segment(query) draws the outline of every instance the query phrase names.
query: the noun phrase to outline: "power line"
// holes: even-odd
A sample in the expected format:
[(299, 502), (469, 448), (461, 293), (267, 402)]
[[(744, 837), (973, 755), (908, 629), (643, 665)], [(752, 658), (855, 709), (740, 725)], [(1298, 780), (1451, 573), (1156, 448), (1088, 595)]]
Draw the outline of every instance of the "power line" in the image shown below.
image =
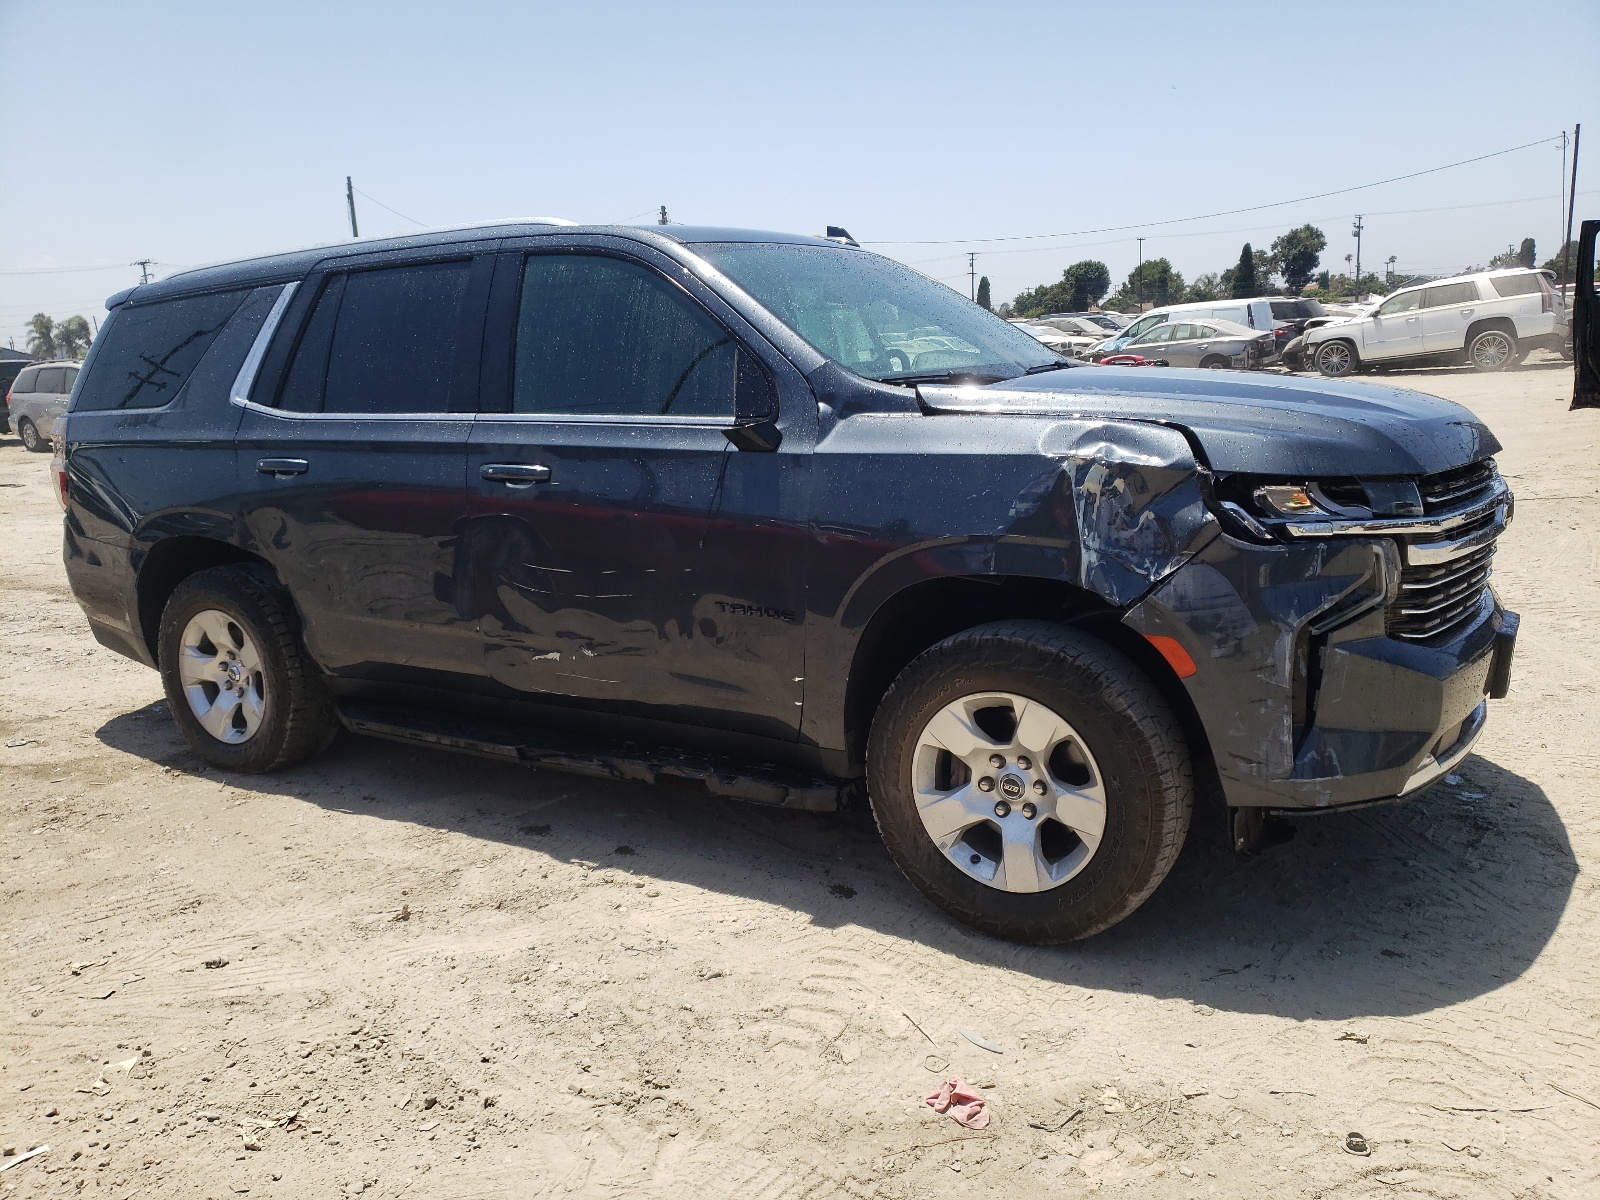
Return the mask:
[(393, 208), (362, 190), (351, 185), (353, 191), (361, 195), (373, 203), (399, 217), (423, 228), (429, 227), (425, 222), (419, 221)]
[(866, 243), (876, 245), (927, 245), (987, 243), (1038, 240), (1049, 238), (1083, 236), (1218, 218), (1312, 201), (1403, 181), (1506, 155), (1530, 148), (1555, 143), (1559, 137), (1551, 137), (1459, 161), (1372, 182), (1286, 200), (1186, 217), (1149, 221), (1117, 226), (1056, 233), (967, 238), (883, 240)]

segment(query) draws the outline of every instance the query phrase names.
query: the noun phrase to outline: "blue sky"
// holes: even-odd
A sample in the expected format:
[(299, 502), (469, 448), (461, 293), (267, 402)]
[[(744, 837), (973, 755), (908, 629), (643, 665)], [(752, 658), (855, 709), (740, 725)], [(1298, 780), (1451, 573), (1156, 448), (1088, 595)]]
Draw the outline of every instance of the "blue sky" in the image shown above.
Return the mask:
[[(1134, 267), (1141, 231), (1147, 257), (1166, 255), (1187, 277), (1233, 264), (1245, 239), (1259, 245), (1309, 219), (1330, 235), (1324, 261), (1342, 267), (1353, 213), (1368, 213), (1363, 262), (1435, 272), (1459, 268), (1533, 235), (1543, 258), (1557, 248), (1560, 149), (1547, 145), (1386, 187), (1249, 214), (1171, 226), (1154, 222), (1326, 192), (1549, 138), (1581, 120), (1590, 137), (1579, 182), (1579, 213), (1600, 214), (1600, 5), (1591, 0), (1506, 6), (1466, 2), (1298, 4), (747, 3), (608, 4), (390, 3), (52, 3), (0, 0), (0, 123), (9, 152), (0, 197), (0, 344), (18, 339), (31, 312), (101, 314), (103, 297), (139, 279), (133, 259), (154, 258), (158, 271), (348, 237), (343, 178), (409, 219), (357, 197), (363, 235), (530, 213), (589, 221), (649, 221), (663, 203), (675, 221), (816, 232), (831, 223), (965, 292), (968, 248), (1002, 300), (1087, 256), (1105, 260), (1118, 279)], [(1145, 230), (1008, 242), (949, 241), (1063, 233), (1146, 222)]]

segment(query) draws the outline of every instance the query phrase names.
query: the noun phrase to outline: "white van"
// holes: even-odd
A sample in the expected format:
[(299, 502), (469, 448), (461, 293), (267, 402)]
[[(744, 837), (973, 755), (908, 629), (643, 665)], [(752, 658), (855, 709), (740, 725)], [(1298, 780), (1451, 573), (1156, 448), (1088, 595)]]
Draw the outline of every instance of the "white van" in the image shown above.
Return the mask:
[(1122, 349), (1127, 343), (1155, 326), (1175, 321), (1203, 318), (1225, 321), (1269, 333), (1275, 326), (1269, 298), (1250, 299), (1224, 299), (1165, 306), (1140, 317), (1122, 330), (1120, 334), (1096, 347), (1095, 353), (1102, 356)]

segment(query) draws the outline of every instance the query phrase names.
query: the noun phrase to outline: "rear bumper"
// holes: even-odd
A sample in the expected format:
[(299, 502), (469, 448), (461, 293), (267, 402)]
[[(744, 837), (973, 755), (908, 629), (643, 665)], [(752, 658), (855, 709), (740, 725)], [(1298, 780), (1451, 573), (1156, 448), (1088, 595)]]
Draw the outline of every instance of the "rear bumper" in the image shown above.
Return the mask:
[(1125, 621), (1142, 634), (1175, 637), (1199, 668), (1184, 682), (1209, 741), (1228, 805), (1289, 812), (1332, 809), (1400, 797), (1425, 787), (1465, 758), (1485, 725), (1488, 698), (1506, 694), (1518, 622), (1486, 588), (1472, 617), (1439, 641), (1423, 643), (1388, 636), (1386, 608), (1392, 599), (1400, 562), (1394, 543), (1383, 538), (1307, 546), (1257, 546), (1221, 536), (1131, 611)]

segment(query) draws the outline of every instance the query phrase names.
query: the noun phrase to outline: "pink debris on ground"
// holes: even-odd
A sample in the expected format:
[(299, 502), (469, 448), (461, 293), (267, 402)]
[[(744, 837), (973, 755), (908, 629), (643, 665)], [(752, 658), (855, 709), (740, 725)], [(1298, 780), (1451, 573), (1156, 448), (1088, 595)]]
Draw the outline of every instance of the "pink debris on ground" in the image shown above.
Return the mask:
[(938, 1090), (926, 1097), (926, 1103), (937, 1112), (945, 1113), (964, 1127), (979, 1130), (987, 1128), (990, 1122), (990, 1115), (986, 1107), (986, 1099), (959, 1078), (951, 1077), (942, 1084)]

